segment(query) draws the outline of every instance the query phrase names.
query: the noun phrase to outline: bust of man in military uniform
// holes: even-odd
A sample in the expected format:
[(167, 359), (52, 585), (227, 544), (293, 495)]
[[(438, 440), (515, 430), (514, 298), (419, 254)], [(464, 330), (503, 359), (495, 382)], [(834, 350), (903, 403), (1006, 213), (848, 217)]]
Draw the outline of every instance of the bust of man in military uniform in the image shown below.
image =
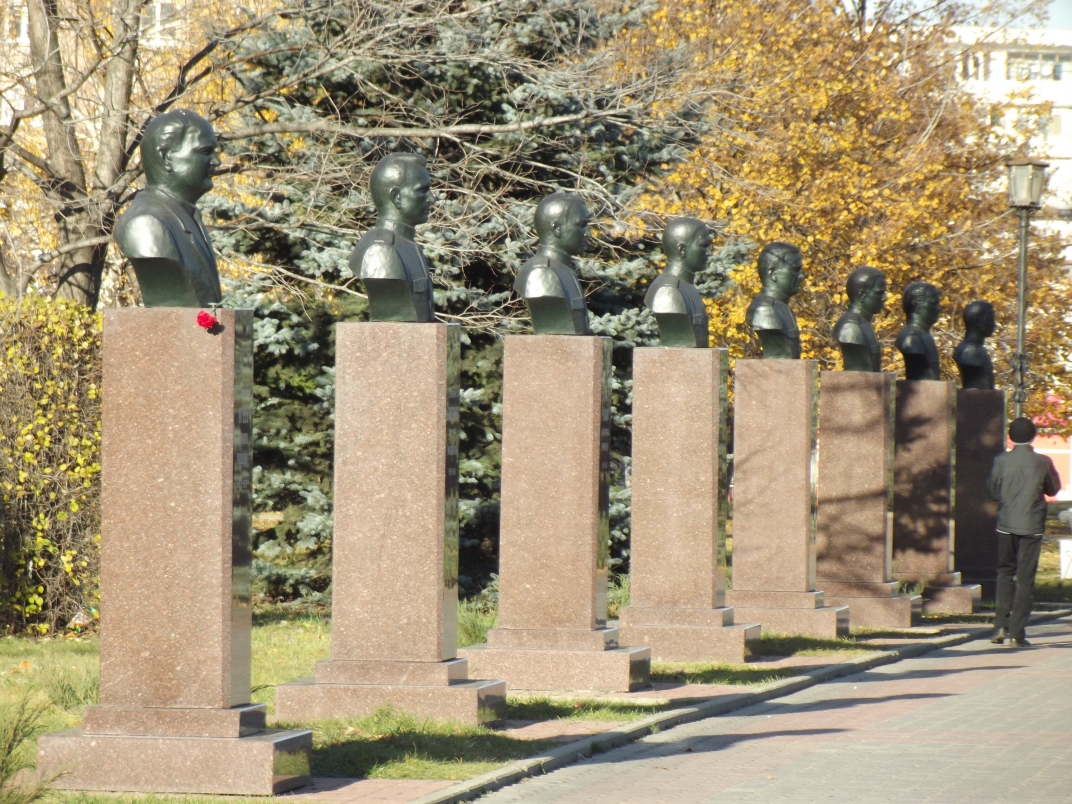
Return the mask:
[(752, 301), (746, 313), (746, 322), (760, 337), (764, 358), (799, 359), (801, 355), (800, 336), (795, 317), (788, 305), (789, 299), (799, 291), (803, 280), (803, 262), (799, 249), (787, 243), (777, 242), (767, 245), (760, 253), (757, 263), (758, 272), (762, 283), (762, 290)]
[(579, 196), (557, 192), (542, 199), (535, 212), (534, 223), (539, 241), (536, 255), (527, 261), (518, 273), (512, 289), (526, 300), (536, 334), (584, 335), (590, 334), (584, 293), (574, 272), (574, 256), (587, 252), (589, 216), (587, 208)]
[(846, 284), (849, 308), (839, 319), (835, 325), (832, 333), (840, 348), (843, 361), (843, 371), (880, 372), (882, 363), (880, 346), (871, 323), (873, 316), (883, 310), (886, 300), (886, 279), (881, 271), (872, 267), (864, 266), (851, 271)]
[(993, 306), (985, 300), (977, 300), (968, 304), (963, 311), (963, 318), (966, 329), (965, 337), (955, 349), (953, 356), (960, 372), (963, 389), (994, 390), (995, 386), (993, 364), (984, 341), (996, 331), (996, 320)]
[(114, 236), (119, 249), (132, 264), (146, 307), (205, 307), (220, 303), (222, 297), (215, 255), (195, 202), (213, 187), (212, 175), (220, 164), (217, 139), (207, 120), (188, 110), (172, 110), (157, 116), (147, 125), (140, 147), (147, 188), (137, 193), (117, 222)]
[(897, 336), (895, 343), (904, 358), (906, 380), (940, 380), (940, 362), (938, 352), (930, 330), (938, 319), (940, 310), (940, 293), (934, 285), (924, 282), (912, 282), (903, 291), (903, 308), (908, 321)]
[(424, 157), (417, 154), (397, 153), (382, 158), (371, 173), (370, 189), (378, 215), (376, 225), (361, 237), (350, 258), (350, 270), (363, 281), (368, 296), (371, 321), (431, 322), (435, 321), (433, 292), (428, 264), (421, 249), (414, 241), (416, 226), (427, 221), (431, 208), (431, 180)]
[(667, 224), (662, 237), (663, 250), (667, 258), (666, 268), (651, 284), (645, 297), (645, 304), (655, 315), (659, 328), (662, 346), (704, 348), (709, 346), (708, 316), (702, 298), (694, 285), (695, 273), (706, 268), (712, 242), (710, 231), (702, 221), (689, 217), (672, 218)]

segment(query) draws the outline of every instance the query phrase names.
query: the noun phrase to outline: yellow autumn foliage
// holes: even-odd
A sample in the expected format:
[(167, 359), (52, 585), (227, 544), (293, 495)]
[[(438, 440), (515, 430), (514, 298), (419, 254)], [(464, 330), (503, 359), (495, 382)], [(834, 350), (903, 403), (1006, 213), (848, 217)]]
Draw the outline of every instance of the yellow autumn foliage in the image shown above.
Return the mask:
[[(807, 282), (792, 304), (801, 326), (804, 357), (819, 359), (823, 368), (838, 368), (839, 355), (829, 332), (846, 305), (844, 282), (852, 268), (867, 264), (885, 271), (891, 293), (886, 314), (875, 321), (889, 371), (903, 369), (892, 340), (903, 323), (900, 291), (913, 280), (931, 281), (943, 292), (943, 315), (934, 330), (946, 377), (956, 376), (950, 354), (963, 333), (962, 309), (976, 297), (994, 303), (1000, 328), (992, 344), (1000, 386), (1012, 387), (1011, 357), (1016, 347), (1017, 216), (1007, 209), (1003, 183), (1005, 159), (1024, 152), (1033, 133), (1031, 114), (1021, 115), (1021, 129), (1013, 140), (990, 125), (991, 112), (963, 89), (955, 75), (952, 33), (941, 25), (916, 26), (898, 19), (861, 28), (837, 0), (672, 0), (652, 16), (646, 37), (635, 37), (626, 50), (625, 61), (654, 64), (664, 48), (691, 47), (696, 68), (679, 79), (698, 96), (711, 98), (705, 110), (717, 132), (695, 147), (681, 166), (669, 166), (665, 178), (648, 186), (643, 206), (661, 215), (692, 215), (716, 222), (725, 238), (742, 238), (759, 245), (782, 239), (802, 248)], [(1054, 238), (1034, 234), (1030, 277), (1029, 348), (1033, 373), (1029, 414), (1049, 413), (1050, 430), (1068, 429), (1063, 400), (1072, 400), (1072, 384), (1063, 370), (1072, 340), (1072, 327), (1064, 316), (1071, 297)], [(710, 303), (713, 344), (728, 346), (733, 357), (759, 356), (759, 344), (744, 322), (745, 309), (760, 286), (753, 262), (733, 271), (734, 288)]]
[(0, 492), (3, 502), (3, 552), (0, 556), (0, 626), (9, 631), (46, 633), (69, 622), (80, 612), (90, 617), (98, 605), (100, 514), (99, 503), (101, 383), (101, 317), (76, 303), (27, 294), (20, 299), (0, 295)]

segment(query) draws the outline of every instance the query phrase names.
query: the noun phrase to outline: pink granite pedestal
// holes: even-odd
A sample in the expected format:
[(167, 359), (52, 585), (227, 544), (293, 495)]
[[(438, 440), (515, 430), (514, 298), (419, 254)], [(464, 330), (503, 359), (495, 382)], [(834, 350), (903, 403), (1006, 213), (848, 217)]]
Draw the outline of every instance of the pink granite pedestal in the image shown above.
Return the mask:
[(631, 603), (620, 612), (619, 628), (621, 644), (651, 646), (653, 659), (680, 662), (742, 662), (761, 638), (760, 624), (734, 625), (734, 610), (725, 606), (726, 548), (726, 379), (728, 359), (725, 349), (635, 348), (633, 360), (632, 516), (631, 521), (630, 581)]
[(62, 789), (271, 795), (308, 782), (312, 732), (265, 729), (265, 706), (250, 704), (251, 604), (250, 600), (251, 518), (252, 310), (219, 310), (217, 326), (207, 331), (196, 324), (197, 309), (107, 309), (104, 318), (103, 363), (100, 705), (85, 709), (82, 727), (41, 736), (38, 742), (37, 773)]
[(997, 531), (998, 503), (989, 497), (987, 483), (994, 458), (1005, 450), (1007, 422), (1006, 391), (959, 389), (957, 395), (955, 525), (956, 540), (953, 568), (960, 573), (967, 584), (980, 584), (983, 596), (993, 601), (996, 591), (998, 554)]
[(894, 398), (894, 375), (887, 373), (822, 371), (819, 401), (819, 450), (817, 583), (824, 591), (828, 605), (849, 605), (851, 625), (873, 627), (911, 627), (922, 611), (921, 595), (898, 595), (899, 584), (890, 578), (893, 460)]
[(896, 580), (923, 585), (924, 613), (966, 614), (973, 612), (981, 597), (980, 585), (962, 585), (960, 572), (954, 571), (954, 535), (951, 506), (954, 476), (953, 455), (955, 423), (955, 390), (952, 382), (897, 380), (896, 392), (894, 511), (892, 577)]
[(611, 339), (587, 336), (507, 336), (505, 345), (498, 627), (489, 630), (487, 643), (459, 651), (476, 674), (504, 678), (511, 689), (622, 692), (649, 678), (651, 653), (648, 647), (618, 647), (618, 631), (606, 625), (609, 542), (608, 501), (609, 446), (611, 423)]
[(845, 606), (825, 606), (823, 592), (816, 589), (816, 461), (818, 370), (815, 360), (737, 360), (735, 381), (734, 488), (732, 590), (727, 593), (727, 602), (740, 620), (761, 622), (764, 631), (830, 638), (849, 633), (849, 609)]
[(331, 660), (318, 662), (315, 677), (276, 687), (276, 717), (284, 723), (366, 715), (387, 704), (422, 718), (450, 719), (475, 724), (500, 719), (506, 702), (504, 681), (470, 681), (466, 659), (457, 659), (458, 479), (460, 344), (458, 325), (381, 322), (336, 325), (336, 395)]

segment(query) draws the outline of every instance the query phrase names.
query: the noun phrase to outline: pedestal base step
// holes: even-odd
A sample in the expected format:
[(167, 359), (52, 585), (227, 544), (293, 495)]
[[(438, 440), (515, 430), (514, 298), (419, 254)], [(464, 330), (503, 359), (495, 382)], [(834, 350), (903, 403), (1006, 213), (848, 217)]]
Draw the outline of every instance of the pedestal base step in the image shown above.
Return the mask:
[(820, 638), (830, 638), (849, 635), (849, 608), (845, 606), (825, 606), (817, 608), (773, 608), (747, 607), (735, 602), (735, 616), (743, 621), (760, 622), (763, 632), (769, 634), (788, 634), (810, 636)]
[(919, 623), (923, 608), (923, 599), (921, 595), (902, 595), (891, 597), (852, 597), (832, 596), (828, 594), (827, 601), (831, 606), (849, 606), (851, 625), (875, 628), (889, 627), (896, 628), (909, 628)]
[(275, 711), (277, 720), (286, 723), (302, 723), (324, 719), (367, 716), (386, 705), (418, 717), (454, 721), (476, 725), (497, 721), (505, 715), (506, 683), (500, 680), (490, 681), (478, 680), (458, 682), (438, 686), (335, 684), (317, 683), (312, 677), (280, 685), (276, 688)]
[(459, 656), (469, 659), (471, 670), (474, 674), (504, 679), (511, 690), (628, 692), (635, 685), (648, 682), (650, 675), (651, 651), (649, 647), (623, 647), (606, 650), (532, 650), (490, 648), (486, 643), (458, 650)]
[[(711, 628), (719, 628), (734, 625), (735, 621), (734, 609), (730, 607), (699, 608), (647, 606), (632, 604), (620, 609), (618, 629), (628, 626), (695, 626)], [(632, 644), (649, 644), (635, 642)]]
[(964, 584), (957, 586), (926, 586), (923, 591), (923, 614), (971, 614), (978, 608), (981, 600), (982, 586), (977, 584)]
[(43, 735), (38, 740), (37, 768), (40, 779), (57, 777), (52, 786), (63, 789), (135, 792), (240, 795), (273, 795), (310, 783), (312, 731), (267, 730), (258, 734), (240, 738), (166, 737), (85, 734), (82, 729), (76, 728)]
[(652, 660), (672, 662), (719, 662), (742, 663), (745, 658), (758, 650), (762, 630), (759, 622), (719, 627), (668, 625), (643, 625), (619, 626), (619, 638), (623, 644), (650, 646)]

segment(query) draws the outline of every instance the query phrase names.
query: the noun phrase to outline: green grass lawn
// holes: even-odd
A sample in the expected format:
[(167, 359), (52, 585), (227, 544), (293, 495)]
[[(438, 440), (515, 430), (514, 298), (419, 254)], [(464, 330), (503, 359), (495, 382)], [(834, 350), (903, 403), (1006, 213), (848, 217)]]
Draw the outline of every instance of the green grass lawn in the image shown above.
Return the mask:
[[(518, 740), (491, 728), (420, 720), (396, 711), (382, 710), (369, 717), (298, 724), (314, 730), (313, 774), (321, 776), (463, 780), (546, 749), (555, 741)], [(84, 706), (97, 702), (99, 645), (94, 635), (74, 638), (32, 639), (13, 637), (0, 638), (0, 717), (24, 699), (41, 706), (40, 726), (44, 732), (79, 724)], [(330, 656), (330, 612), (323, 608), (273, 607), (256, 612), (253, 633), (253, 700), (267, 704), (271, 714), (275, 685), (313, 674), (316, 662)], [(669, 708), (675, 704), (642, 701), (570, 700), (510, 697), (506, 718), (517, 721), (632, 721)], [(807, 667), (764, 667), (751, 664), (691, 664), (655, 662), (652, 681), (682, 684), (761, 684), (803, 673)], [(833, 639), (764, 635), (757, 651), (763, 655), (819, 657), (837, 661), (883, 648), (867, 644), (867, 637), (919, 638), (896, 629), (857, 629), (852, 637)], [(460, 643), (481, 643), (497, 618), (493, 602), (481, 600), (462, 604), (459, 614)], [(1064, 591), (1071, 585), (1056, 580), (1056, 545), (1045, 551), (1039, 582)], [(116, 801), (115, 797), (64, 795), (64, 800), (81, 802)], [(618, 583), (616, 604), (628, 604), (628, 583)], [(136, 798), (142, 804), (180, 800), (149, 796)], [(26, 758), (34, 756), (35, 740), (30, 740), (21, 750)], [(187, 803), (220, 799), (181, 798)], [(952, 618), (928, 618), (928, 622), (941, 623)]]
[[(1059, 575), (1059, 543), (1055, 541), (1044, 541), (1036, 581), (1035, 600), (1042, 602), (1057, 602), (1072, 603), (1072, 581), (1061, 581)], [(1061, 534), (1061, 538), (1070, 538), (1065, 525), (1067, 531)]]
[[(313, 774), (320, 776), (462, 780), (548, 748), (554, 741), (520, 740), (486, 727), (423, 721), (399, 712), (383, 710), (369, 717), (291, 725), (314, 729)], [(41, 730), (50, 731), (79, 724), (83, 708), (99, 700), (99, 643), (95, 636), (35, 640), (15, 637), (0, 638), (0, 710), (27, 698), (43, 707)], [(330, 655), (330, 613), (323, 609), (272, 608), (256, 613), (253, 632), (253, 700), (267, 704), (271, 713), (275, 685), (313, 674), (316, 662)], [(662, 703), (510, 697), (507, 706), (507, 719), (525, 721), (569, 720), (630, 722), (671, 707)], [(766, 669), (745, 665), (705, 664), (676, 665), (656, 663), (653, 680), (681, 683), (760, 684), (800, 672), (792, 668)], [(765, 636), (762, 653), (784, 655), (851, 655), (864, 649), (847, 640), (815, 640)], [(460, 628), (476, 642), (494, 622), (495, 612), (484, 603), (462, 606)], [(28, 759), (35, 753), (34, 739), (20, 749)], [(91, 802), (102, 798), (67, 796), (71, 800)], [(150, 796), (138, 802), (154, 801)]]

